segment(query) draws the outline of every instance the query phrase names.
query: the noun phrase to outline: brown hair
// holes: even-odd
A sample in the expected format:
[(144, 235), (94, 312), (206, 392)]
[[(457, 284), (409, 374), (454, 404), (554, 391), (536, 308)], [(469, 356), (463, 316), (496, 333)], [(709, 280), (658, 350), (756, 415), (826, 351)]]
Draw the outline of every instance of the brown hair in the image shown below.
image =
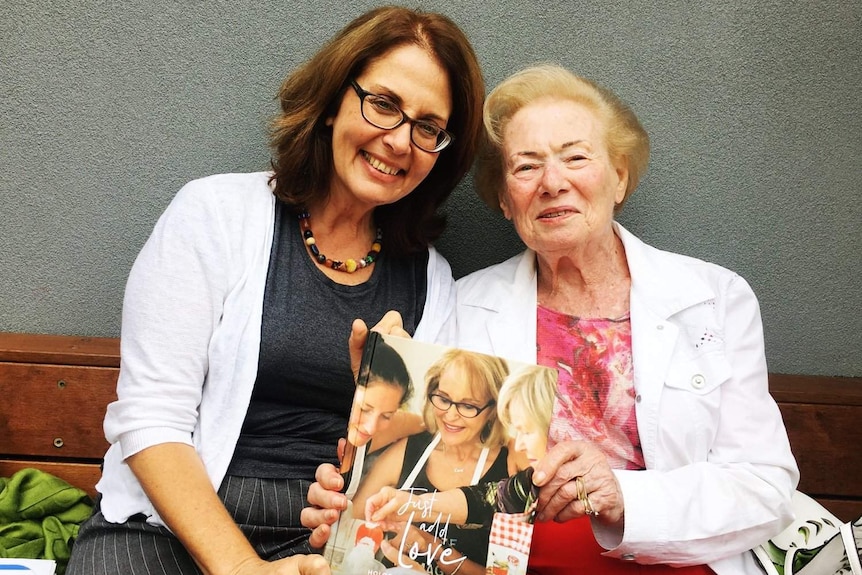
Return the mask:
[[(439, 389), (441, 376), (445, 369), (453, 365), (460, 367), (464, 376), (469, 380), (472, 393), (486, 396), (496, 404), (500, 388), (509, 372), (507, 363), (501, 358), (454, 348), (446, 352), (428, 369), (425, 376), (427, 401), (423, 410), (423, 419), (428, 430), (434, 434), (437, 430), (435, 410), (429, 397)], [(489, 406), (486, 411), (490, 416), (480, 438), (484, 445), (501, 446), (506, 443), (506, 430), (498, 418), (495, 406)]]
[(375, 208), (375, 223), (383, 230), (388, 253), (401, 255), (423, 249), (443, 232), (445, 220), (438, 210), (472, 165), (481, 131), (481, 108), (484, 95), (484, 82), (476, 56), (466, 36), (454, 22), (444, 15), (388, 5), (371, 10), (353, 20), (315, 54), (286, 78), (278, 95), (281, 111), (272, 123), (270, 137), (274, 155), (273, 164), (276, 196), (293, 207), (303, 206), (326, 195), (333, 170), (331, 132), (324, 119), (335, 114), (339, 98), (347, 87), (350, 79), (360, 74), (372, 61), (398, 46), (415, 45), (428, 51), (447, 72), (452, 90), (452, 112), (446, 128), (455, 135), (453, 141), (440, 155), (428, 176), (408, 195), (396, 202)]
[(483, 116), (485, 131), (480, 147), (475, 180), (478, 196), (493, 210), (500, 212), (500, 194), (505, 189), (504, 160), (502, 152), (503, 134), (509, 121), (519, 110), (533, 102), (544, 98), (569, 100), (588, 107), (604, 124), (606, 131), (606, 143), (611, 160), (615, 165), (624, 164), (628, 171), (628, 180), (624, 199), (614, 207), (617, 213), (637, 186), (648, 165), (650, 149), (649, 137), (632, 110), (610, 91), (557, 65), (545, 64), (527, 68), (512, 75), (491, 91), (485, 102)]

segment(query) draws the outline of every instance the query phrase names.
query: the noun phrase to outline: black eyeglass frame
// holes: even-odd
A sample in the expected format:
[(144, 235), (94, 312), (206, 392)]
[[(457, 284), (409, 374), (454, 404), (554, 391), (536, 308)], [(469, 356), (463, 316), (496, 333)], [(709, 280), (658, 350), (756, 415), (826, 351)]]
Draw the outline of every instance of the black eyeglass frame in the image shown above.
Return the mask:
[[(455, 406), (457, 412), (463, 417), (470, 419), (477, 417), (485, 410), (495, 405), (496, 402), (493, 400), (489, 401), (485, 406), (481, 407), (472, 404), (461, 402), (456, 402), (438, 393), (429, 393), (429, 399), (435, 409), (446, 412), (453, 406)], [(477, 410), (475, 414), (471, 415), (465, 413), (460, 410), (464, 407)], [(438, 405), (435, 401), (436, 398), (448, 404), (445, 408)]]
[[(350, 84), (359, 98), (360, 102), (360, 111), (363, 119), (370, 124), (378, 128), (386, 130), (393, 130), (406, 123), (410, 124), (410, 134), (411, 142), (423, 151), (430, 153), (438, 153), (447, 148), (455, 140), (455, 135), (431, 122), (427, 121), (414, 119), (407, 115), (396, 103), (386, 96), (370, 92), (362, 88), (355, 80), (351, 79)], [(369, 96), (382, 99), (390, 103), (394, 110), (401, 114), (401, 120), (394, 125), (389, 127), (383, 126), (369, 120), (365, 114), (364, 105), (365, 99)], [(432, 127), (437, 130), (442, 134), (443, 138), (433, 149), (428, 149), (419, 144), (414, 137), (414, 131), (417, 124)]]

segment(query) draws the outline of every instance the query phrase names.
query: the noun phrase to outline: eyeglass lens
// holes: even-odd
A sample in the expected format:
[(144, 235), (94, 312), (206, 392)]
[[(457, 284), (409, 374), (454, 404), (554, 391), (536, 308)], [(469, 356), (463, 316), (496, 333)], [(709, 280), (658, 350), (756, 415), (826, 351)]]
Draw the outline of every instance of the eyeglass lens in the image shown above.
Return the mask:
[(449, 408), (454, 405), (458, 413), (463, 416), (469, 418), (475, 418), (484, 409), (468, 403), (455, 402), (443, 396), (436, 394), (431, 394), (430, 398), (433, 405), (443, 411), (448, 411)]
[(377, 127), (384, 129), (393, 129), (408, 121), (411, 126), (411, 139), (415, 145), (428, 152), (437, 152), (445, 148), (451, 141), (451, 135), (447, 132), (432, 122), (411, 119), (389, 98), (367, 92), (353, 82), (353, 86), (361, 100), (361, 111), (365, 120)]

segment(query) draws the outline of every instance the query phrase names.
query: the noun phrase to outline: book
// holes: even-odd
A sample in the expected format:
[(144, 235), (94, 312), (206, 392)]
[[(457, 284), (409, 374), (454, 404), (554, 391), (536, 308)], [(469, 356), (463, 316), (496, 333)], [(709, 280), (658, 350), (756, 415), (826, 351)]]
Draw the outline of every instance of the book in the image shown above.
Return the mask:
[(531, 540), (536, 491), (531, 481), (531, 463), (540, 458), (547, 447), (547, 435), (556, 396), (556, 370), (457, 348), (370, 332), (363, 354), (347, 432), (347, 446), (341, 470), (349, 503), (334, 526), (324, 553), (335, 575), (395, 575), (411, 573), (450, 573), (469, 564), (472, 570), (495, 575), (525, 575)]
[(27, 574), (40, 575), (55, 575), (56, 564), (54, 560), (33, 559), (0, 558), (0, 573), (9, 573), (9, 575), (19, 574), (23, 575)]

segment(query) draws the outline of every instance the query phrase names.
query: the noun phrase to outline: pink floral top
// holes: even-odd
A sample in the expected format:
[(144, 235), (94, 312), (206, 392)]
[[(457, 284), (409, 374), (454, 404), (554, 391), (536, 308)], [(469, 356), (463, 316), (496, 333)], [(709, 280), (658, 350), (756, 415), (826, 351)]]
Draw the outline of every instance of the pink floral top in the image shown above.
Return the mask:
[(631, 324), (629, 314), (619, 319), (587, 319), (571, 316), (538, 306), (537, 321), (537, 360), (539, 364), (558, 369), (560, 398), (555, 405), (549, 436), (549, 447), (562, 441), (573, 439), (584, 439), (596, 444), (605, 452), (611, 466), (618, 469), (645, 469), (644, 461), (636, 422), (634, 381), (632, 363)]

